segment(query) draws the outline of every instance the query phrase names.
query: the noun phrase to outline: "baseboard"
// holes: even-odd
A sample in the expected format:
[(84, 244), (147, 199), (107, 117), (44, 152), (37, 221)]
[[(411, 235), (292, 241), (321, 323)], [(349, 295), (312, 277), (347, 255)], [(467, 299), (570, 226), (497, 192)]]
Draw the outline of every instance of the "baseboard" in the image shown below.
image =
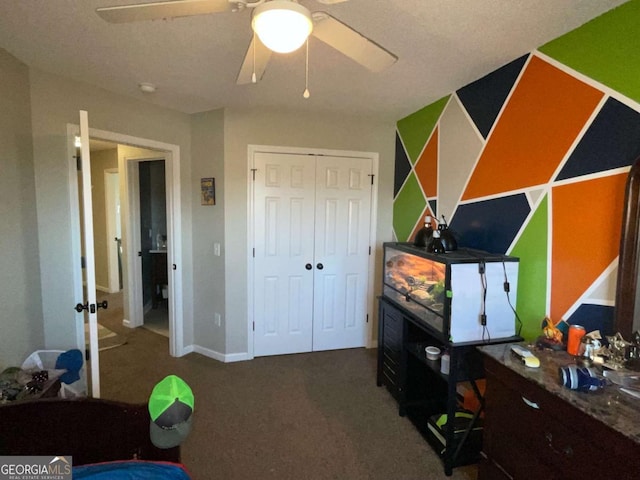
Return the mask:
[(225, 363), (231, 363), (241, 361), (251, 360), (252, 358), (249, 357), (248, 353), (224, 354), (208, 348), (197, 345), (192, 345), (184, 348), (184, 353), (189, 353), (194, 352), (219, 361)]
[(130, 328), (133, 328), (131, 323), (128, 319), (124, 318), (122, 322), (123, 326)]

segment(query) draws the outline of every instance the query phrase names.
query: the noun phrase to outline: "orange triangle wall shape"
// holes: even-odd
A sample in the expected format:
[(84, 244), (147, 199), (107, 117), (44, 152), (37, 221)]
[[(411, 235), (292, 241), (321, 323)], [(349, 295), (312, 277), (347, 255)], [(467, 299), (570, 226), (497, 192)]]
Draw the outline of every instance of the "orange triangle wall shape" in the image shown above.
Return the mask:
[(549, 183), (551, 177), (603, 96), (603, 93), (567, 74), (537, 57), (533, 56), (492, 132), (470, 180), (462, 199), (467, 200)]
[(566, 313), (611, 263), (618, 255), (621, 225), (626, 182), (628, 174), (624, 173), (586, 181), (557, 186), (552, 189), (552, 268), (550, 313), (554, 323), (563, 319)]
[(415, 171), (424, 193), (427, 198), (432, 198), (437, 196), (437, 172), (438, 148), (438, 128), (436, 128), (418, 160), (415, 167)]

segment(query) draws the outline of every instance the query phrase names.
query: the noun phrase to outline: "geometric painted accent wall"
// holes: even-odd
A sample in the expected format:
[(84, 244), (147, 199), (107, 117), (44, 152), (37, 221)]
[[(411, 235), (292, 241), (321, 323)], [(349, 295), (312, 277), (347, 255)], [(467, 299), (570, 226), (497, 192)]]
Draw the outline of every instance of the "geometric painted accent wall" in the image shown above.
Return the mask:
[[(538, 335), (543, 317), (584, 324), (588, 330), (599, 329), (605, 334), (612, 334), (616, 273), (625, 185), (630, 166), (640, 154), (640, 95), (631, 99), (624, 92), (637, 92), (640, 60), (637, 56), (637, 28), (628, 29), (640, 21), (640, 2), (631, 2), (595, 19), (544, 47), (544, 54), (534, 50), (398, 122), (398, 139), (402, 152), (396, 158), (396, 171), (402, 170), (402, 184), (395, 193), (393, 226), (397, 241), (411, 241), (425, 214), (446, 215), (459, 246), (520, 257), (517, 310), (523, 322), (522, 335), (530, 341)], [(633, 64), (627, 77), (621, 68), (607, 74), (610, 58), (619, 59), (622, 54)], [(597, 72), (598, 80), (584, 75), (589, 71)], [(603, 46), (611, 50), (609, 57), (602, 52)], [(565, 57), (574, 67), (562, 64)], [(405, 136), (410, 139), (411, 145), (405, 146)], [(602, 61), (604, 68), (592, 63)]]

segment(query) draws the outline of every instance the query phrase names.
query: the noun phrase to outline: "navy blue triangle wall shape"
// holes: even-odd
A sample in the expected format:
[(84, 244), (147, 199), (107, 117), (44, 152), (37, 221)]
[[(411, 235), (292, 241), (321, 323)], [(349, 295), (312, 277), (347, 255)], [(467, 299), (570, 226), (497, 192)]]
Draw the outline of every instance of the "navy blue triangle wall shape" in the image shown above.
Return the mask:
[(394, 198), (396, 197), (400, 189), (411, 171), (411, 164), (408, 158), (399, 135), (396, 132), (395, 166), (394, 187)]
[(640, 155), (640, 113), (610, 97), (604, 105), (574, 150), (556, 179), (561, 180), (627, 166), (631, 165)]
[(502, 107), (525, 63), (529, 55), (525, 55), (460, 89), (456, 92), (460, 100), (483, 137), (487, 137)]

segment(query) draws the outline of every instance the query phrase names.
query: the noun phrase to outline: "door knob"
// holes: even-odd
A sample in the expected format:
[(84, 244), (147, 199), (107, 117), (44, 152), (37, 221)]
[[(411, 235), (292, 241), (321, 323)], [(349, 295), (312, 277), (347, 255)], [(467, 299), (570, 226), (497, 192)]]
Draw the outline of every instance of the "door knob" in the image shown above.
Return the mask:
[(108, 304), (107, 300), (103, 300), (105, 301), (99, 302), (97, 304), (97, 308), (99, 309), (101, 308), (106, 310), (108, 308)]
[(308, 262), (305, 266), (305, 267), (307, 270), (311, 270), (313, 268), (311, 264), (309, 263)]
[(316, 267), (318, 270), (322, 270), (323, 269), (323, 265), (322, 263), (318, 263)]
[(88, 310), (88, 307), (89, 309), (88, 302), (84, 304), (80, 303), (79, 303), (73, 308), (79, 313), (80, 313), (84, 310)]

